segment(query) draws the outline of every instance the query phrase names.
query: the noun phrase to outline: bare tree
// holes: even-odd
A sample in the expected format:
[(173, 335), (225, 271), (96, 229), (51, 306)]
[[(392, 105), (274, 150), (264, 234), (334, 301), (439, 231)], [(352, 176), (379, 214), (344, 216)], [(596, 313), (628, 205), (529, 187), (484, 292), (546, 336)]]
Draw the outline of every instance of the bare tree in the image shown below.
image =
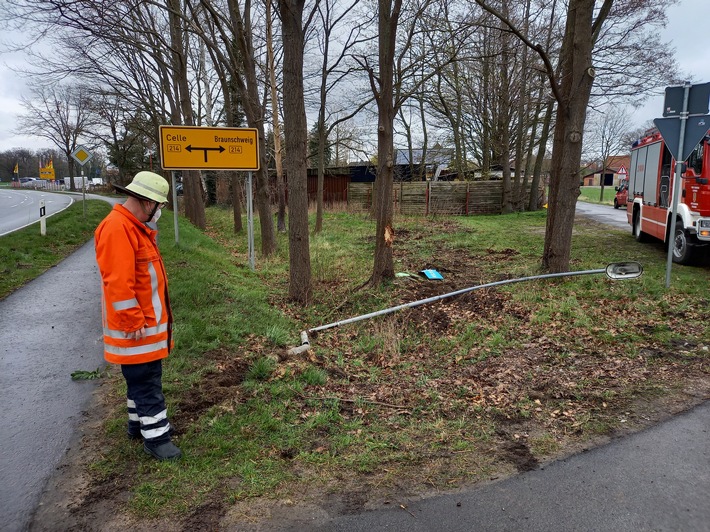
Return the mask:
[(308, 222), (307, 166), (307, 129), (303, 87), (304, 24), (302, 19), (305, 0), (279, 0), (279, 12), (282, 24), (284, 55), (284, 85), (290, 87), (284, 94), (284, 107), (289, 215), (289, 298), (302, 304), (308, 304), (311, 296), (311, 275)]
[[(340, 11), (336, 9), (338, 3), (334, 0), (323, 0), (315, 6), (321, 24), (320, 43), (321, 56), (318, 115), (315, 128), (318, 140), (318, 174), (316, 220), (314, 232), (321, 232), (323, 224), (323, 203), (324, 185), (326, 145), (331, 132), (340, 124), (348, 121), (372, 102), (372, 98), (367, 98), (354, 103), (350, 97), (347, 103), (327, 116), (329, 96), (346, 82), (352, 83), (352, 70), (343, 64), (351, 49), (361, 42), (359, 35), (362, 23), (353, 24), (353, 18), (347, 17), (358, 4), (360, 0), (355, 0), (343, 6)], [(331, 52), (334, 44), (333, 33), (340, 30), (339, 26), (350, 21), (351, 25), (345, 41), (332, 59)]]
[(265, 98), (260, 97), (260, 90), (267, 85), (260, 82), (258, 75), (260, 70), (257, 58), (252, 7), (251, 2), (247, 1), (241, 6), (238, 0), (226, 0), (226, 7), (212, 0), (199, 0), (200, 5), (210, 17), (211, 23), (208, 31), (202, 28), (191, 26), (192, 30), (203, 39), (214, 58), (213, 63), (221, 65), (230, 76), (247, 120), (247, 124), (258, 131), (260, 163), (259, 169), (256, 173), (256, 203), (260, 221), (262, 254), (267, 257), (276, 251), (276, 237), (271, 209), (268, 173), (268, 153), (266, 149), (266, 138), (264, 124), (266, 112)]
[(76, 190), (74, 179), (74, 160), (71, 155), (79, 145), (79, 139), (87, 132), (91, 125), (90, 101), (85, 91), (79, 88), (64, 86), (49, 87), (39, 84), (32, 87), (32, 96), (28, 98), (22, 98), (22, 102), (25, 112), (19, 119), (19, 129), (25, 134), (29, 133), (48, 140), (57, 146), (67, 158), (71, 180), (70, 186), (71, 190)]
[(476, 116), (481, 117), (480, 113), (472, 110), (472, 103), (485, 92), (481, 87), (482, 77), (479, 70), (475, 70), (476, 66), (482, 65), (486, 59), (483, 55), (483, 50), (478, 46), (479, 30), (486, 31), (479, 26), (477, 19), (456, 26), (450, 13), (451, 3), (444, 3), (443, 8), (447, 14), (439, 22), (446, 26), (441, 30), (450, 33), (456, 32), (460, 34), (466, 32), (462, 39), (465, 44), (462, 49), (456, 52), (456, 60), (449, 61), (452, 51), (450, 45), (443, 49), (434, 47), (434, 56), (437, 67), (432, 90), (422, 92), (422, 105), (426, 105), (428, 115), (432, 117), (434, 127), (441, 130), (448, 130), (454, 146), (454, 169), (463, 177), (477, 151), (472, 145), (481, 142), (481, 136), (474, 133), (472, 125)]
[[(378, 0), (378, 58), (375, 66), (369, 56), (363, 55), (356, 58), (368, 75), (378, 112), (377, 139), (377, 177), (375, 182), (374, 211), (376, 222), (375, 247), (373, 270), (370, 281), (374, 286), (394, 277), (394, 268), (392, 247), (394, 240), (392, 193), (393, 187), (393, 168), (395, 163), (394, 144), (394, 122), (399, 109), (415, 90), (416, 86), (405, 87), (401, 80), (411, 79), (411, 73), (424, 58), (410, 56), (412, 40), (419, 28), (416, 24), (433, 4), (430, 0), (412, 4), (412, 9), (407, 11), (407, 17), (403, 19), (403, 0)], [(418, 79), (416, 83), (425, 83), (433, 76), (433, 72), (428, 76)], [(449, 39), (456, 41), (456, 36), (448, 35)]]
[(107, 94), (101, 91), (94, 94), (92, 100), (92, 111), (101, 122), (90, 129), (90, 133), (93, 138), (99, 139), (107, 149), (109, 162), (118, 168), (118, 184), (126, 185), (136, 173), (151, 166), (151, 157), (157, 157), (157, 147), (148, 133), (152, 128), (146, 116), (124, 107), (124, 102), (112, 94)]
[[(166, 0), (168, 12), (172, 72), (174, 76), (173, 81), (175, 85), (174, 91), (178, 98), (178, 102), (171, 102), (171, 120), (173, 124), (195, 125), (195, 120), (188, 82), (188, 73), (187, 58), (188, 46), (186, 41), (187, 35), (184, 26), (184, 19), (181, 0)], [(184, 195), (192, 201), (185, 201), (185, 214), (195, 226), (205, 229), (206, 223), (204, 207), (204, 191), (199, 171), (188, 170), (183, 172), (183, 179)]]
[[(170, 122), (177, 124), (183, 123), (183, 114), (187, 124), (193, 123), (190, 100), (191, 96), (186, 49), (190, 48), (183, 26), (170, 18), (180, 17), (181, 3), (176, 0), (164, 0), (153, 2), (105, 2), (98, 0), (89, 0), (44, 2), (40, 0), (20, 0), (13, 5), (12, 15), (15, 21), (28, 27), (40, 37), (46, 38), (65, 53), (50, 56), (40, 55), (35, 59), (36, 67), (44, 72), (49, 68), (59, 77), (81, 79), (82, 84), (91, 87), (92, 94), (113, 95), (122, 102), (125, 109), (132, 109), (128, 115), (135, 116), (138, 110), (147, 116), (150, 126), (149, 137), (158, 145), (158, 126)], [(186, 214), (195, 225), (204, 226), (204, 207), (201, 180), (196, 177), (185, 190)]]
[[(510, 123), (512, 118), (513, 102), (511, 95), (511, 81), (513, 66), (512, 36), (506, 31), (502, 21), (499, 36), (501, 44), (501, 55), (496, 73), (498, 74), (497, 108), (495, 126), (495, 137), (498, 144), (497, 151), (499, 155), (498, 162), (502, 169), (502, 182), (503, 186), (502, 203), (502, 210), (503, 214), (513, 212), (513, 205), (514, 201), (510, 167), (511, 156), (510, 158), (511, 138)], [(509, 0), (502, 0), (502, 13), (504, 18), (508, 19), (510, 15), (508, 5)]]
[(627, 140), (629, 118), (627, 113), (617, 106), (611, 105), (601, 110), (594, 111), (585, 136), (585, 146), (589, 146), (600, 162), (599, 168), (601, 173), (600, 188), (600, 202), (604, 197), (604, 177), (609, 166), (611, 157), (631, 148)]
[(392, 197), (394, 156), (393, 135), (393, 124), (398, 108), (401, 104), (397, 97), (394, 79), (397, 32), (402, 8), (402, 0), (378, 0), (378, 74), (365, 58), (364, 65), (369, 74), (371, 86), (378, 109), (378, 148), (377, 152), (378, 160), (377, 178), (375, 182), (374, 212), (376, 224), (374, 264), (371, 279), (372, 285), (379, 285), (384, 280), (395, 278), (392, 248), (394, 238)]
[[(593, 55), (596, 44), (602, 41), (600, 37), (605, 23), (611, 14), (620, 19), (623, 12), (629, 15), (636, 11), (651, 12), (651, 6), (632, 7), (633, 2), (616, 1), (628, 10), (620, 9), (612, 13), (615, 0), (605, 0), (598, 9), (594, 0), (570, 0), (567, 9), (565, 30), (557, 68), (553, 64), (553, 60), (541, 45), (533, 42), (510, 20), (484, 0), (474, 0), (484, 9), (504, 21), (513, 33), (538, 54), (544, 65), (552, 93), (557, 103), (553, 145), (549, 205), (542, 265), (543, 269), (553, 272), (568, 271), (571, 248), (571, 241), (576, 199), (579, 194), (578, 172), (582, 151), (582, 141), (587, 110), (597, 72), (593, 64)], [(608, 50), (604, 56), (608, 62), (611, 55)], [(610, 39), (609, 50), (615, 49)]]

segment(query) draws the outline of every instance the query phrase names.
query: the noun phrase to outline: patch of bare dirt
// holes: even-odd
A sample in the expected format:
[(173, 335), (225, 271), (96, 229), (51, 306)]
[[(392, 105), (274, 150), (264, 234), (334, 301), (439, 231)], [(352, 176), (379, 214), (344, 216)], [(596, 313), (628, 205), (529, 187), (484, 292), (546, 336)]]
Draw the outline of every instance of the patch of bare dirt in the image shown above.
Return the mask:
[[(366, 353), (357, 351), (357, 332), (346, 327), (310, 339), (326, 352), (343, 352), (344, 364), (310, 352), (301, 359), (286, 359), (280, 365), (296, 373), (309, 365), (319, 365), (330, 378), (312, 394), (317, 398), (338, 398), (342, 418), (375, 419), (393, 431), (412, 430), (406, 419), (416, 412), (416, 422), (434, 424), (439, 420), (465, 420), (459, 433), (425, 434), (409, 450), (414, 458), (367, 473), (337, 472), (324, 481), (314, 482), (317, 473), (294, 460), (298, 449), (274, 449), (279, 458), (293, 462), (294, 476), (304, 480), (282, 488), (272, 497), (228, 502), (224, 491), (218, 488), (185, 514), (151, 521), (140, 520), (125, 511), (138, 466), (129, 464), (123, 474), (105, 479), (85, 467), (100, 458), (106, 445), (103, 423), (123, 402), (105, 391), (113, 386), (109, 380), (97, 393), (96, 406), (47, 489), (31, 530), (248, 530), (295, 529), (336, 513), (353, 513), (398, 502), (404, 497), (420, 496), (489, 481), (536, 468), (546, 463), (654, 424), (710, 398), (710, 377), (707, 348), (694, 338), (699, 316), (680, 304), (663, 319), (674, 324), (677, 339), (669, 345), (648, 341), (634, 357), (610, 337), (623, 334), (605, 321), (605, 316), (624, 314), (631, 327), (649, 333), (666, 324), (633, 314), (631, 303), (622, 297), (599, 301), (587, 312), (599, 314), (599, 327), (571, 327), (562, 311), (539, 326), (528, 308), (503, 290), (483, 289), (402, 311), (370, 325), (383, 346)], [(436, 269), (444, 275), (443, 282), (408, 276), (397, 280), (397, 303), (412, 302), (506, 278), (504, 273), (490, 280), (491, 265), (505, 266), (517, 256), (515, 249), (487, 250), (474, 254), (440, 245), (427, 263), (419, 264), (405, 253), (398, 257), (404, 271)], [(243, 382), (249, 365), (245, 358), (223, 349), (203, 355), (212, 368), (194, 387), (173, 400), (177, 433), (192, 425), (210, 408), (233, 405), (245, 401)], [(472, 339), (512, 334), (519, 340), (512, 349), (474, 340), (445, 356), (435, 350), (436, 340), (459, 342), (464, 329)], [(467, 430), (482, 431), (476, 452), (460, 452), (446, 445), (457, 439), (475, 438)], [(327, 434), (314, 434), (311, 451), (329, 451)], [(271, 351), (256, 338), (249, 344), (252, 355), (266, 355)], [(352, 361), (362, 360), (381, 371), (381, 378), (372, 380), (367, 370)], [(430, 340), (402, 348), (404, 333)], [(306, 417), (318, 408), (303, 396), (299, 407)], [(426, 231), (457, 231), (452, 222), (444, 221)], [(412, 230), (397, 232), (399, 242), (423, 237)]]
[(233, 403), (239, 403), (243, 399), (241, 386), (250, 364), (242, 358), (234, 357), (233, 353), (222, 350), (216, 350), (205, 354), (204, 359), (206, 363), (211, 363), (215, 365), (215, 370), (206, 372), (203, 379), (189, 390), (179, 399), (173, 419), (177, 434), (181, 433), (179, 427), (185, 427), (191, 425), (210, 408), (223, 403), (227, 397)]

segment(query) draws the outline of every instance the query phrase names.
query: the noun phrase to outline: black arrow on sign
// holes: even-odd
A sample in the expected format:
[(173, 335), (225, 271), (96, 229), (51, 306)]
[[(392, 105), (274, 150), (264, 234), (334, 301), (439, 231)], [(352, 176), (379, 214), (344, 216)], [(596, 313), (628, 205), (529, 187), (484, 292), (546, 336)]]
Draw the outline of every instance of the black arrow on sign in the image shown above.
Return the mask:
[(204, 161), (206, 164), (207, 160), (207, 152), (210, 151), (217, 151), (221, 152), (226, 151), (224, 147), (220, 145), (218, 148), (208, 147), (193, 147), (189, 144), (185, 149), (189, 152), (202, 150), (204, 154)]

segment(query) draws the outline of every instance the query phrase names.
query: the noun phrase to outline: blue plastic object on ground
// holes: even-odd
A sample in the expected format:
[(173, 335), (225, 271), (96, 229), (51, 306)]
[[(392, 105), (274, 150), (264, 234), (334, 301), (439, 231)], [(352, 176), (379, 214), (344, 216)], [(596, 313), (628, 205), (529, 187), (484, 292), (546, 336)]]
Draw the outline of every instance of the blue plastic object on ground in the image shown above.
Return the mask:
[(443, 276), (436, 270), (432, 269), (424, 269), (426, 270), (421, 270), (420, 273), (424, 275), (427, 279), (438, 280), (443, 280)]

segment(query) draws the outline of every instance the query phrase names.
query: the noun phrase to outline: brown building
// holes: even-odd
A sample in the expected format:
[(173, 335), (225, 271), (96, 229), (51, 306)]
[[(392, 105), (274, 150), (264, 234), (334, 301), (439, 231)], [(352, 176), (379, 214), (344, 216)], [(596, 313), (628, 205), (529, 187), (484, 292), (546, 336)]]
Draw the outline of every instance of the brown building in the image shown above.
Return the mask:
[(625, 155), (623, 156), (615, 156), (609, 157), (605, 168), (600, 164), (596, 164), (586, 169), (582, 172), (582, 182), (583, 186), (599, 186), (603, 183), (605, 187), (610, 186), (617, 186), (622, 179), (627, 179), (630, 161), (630, 156)]

